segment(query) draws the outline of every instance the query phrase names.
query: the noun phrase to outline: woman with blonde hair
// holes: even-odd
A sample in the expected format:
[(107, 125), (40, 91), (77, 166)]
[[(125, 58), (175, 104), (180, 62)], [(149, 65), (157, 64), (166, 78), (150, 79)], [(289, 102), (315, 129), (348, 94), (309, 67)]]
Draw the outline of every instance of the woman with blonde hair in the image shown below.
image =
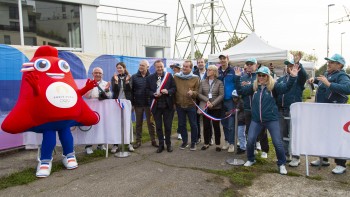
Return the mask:
[[(200, 101), (200, 106), (202, 107), (207, 106), (207, 113), (212, 116), (217, 117), (221, 117), (221, 111), (222, 103), (224, 96), (224, 87), (222, 81), (217, 79), (218, 75), (218, 68), (214, 65), (209, 65), (207, 69), (207, 75), (206, 79), (201, 81), (198, 94), (198, 98)], [(205, 116), (203, 116), (203, 123), (204, 131), (203, 129), (204, 139), (204, 144), (201, 150), (206, 150), (209, 146), (212, 134), (212, 126), (214, 127), (215, 137), (216, 151), (221, 151), (220, 142), (221, 135), (220, 126), (220, 121), (213, 121)]]
[(279, 168), (279, 172), (283, 175), (288, 173), (285, 167), (286, 160), (285, 153), (280, 132), (279, 119), (279, 114), (275, 98), (279, 94), (287, 93), (292, 87), (299, 71), (299, 67), (296, 65), (290, 68), (290, 78), (287, 83), (276, 83), (270, 74), (270, 69), (262, 65), (257, 72), (257, 77), (253, 84), (249, 84), (242, 87), (240, 80), (242, 73), (241, 68), (234, 68), (236, 76), (235, 83), (237, 90), (240, 91), (246, 95), (252, 95), (252, 118), (248, 132), (247, 153), (247, 157), (248, 161), (243, 166), (250, 166), (255, 163), (254, 146), (257, 138), (263, 127), (267, 128), (269, 130), (276, 152), (277, 160), (278, 158), (277, 164)]

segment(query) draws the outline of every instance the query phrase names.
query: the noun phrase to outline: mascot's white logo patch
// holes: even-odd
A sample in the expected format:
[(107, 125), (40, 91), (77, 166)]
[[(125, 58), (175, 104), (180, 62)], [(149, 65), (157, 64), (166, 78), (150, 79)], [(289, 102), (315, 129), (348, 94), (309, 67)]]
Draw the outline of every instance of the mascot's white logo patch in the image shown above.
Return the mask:
[(61, 82), (54, 82), (56, 83), (52, 83), (47, 89), (46, 92), (46, 96), (49, 102), (53, 105), (60, 108), (69, 108), (74, 106), (77, 102), (77, 95), (75, 91), (72, 87), (65, 83)]

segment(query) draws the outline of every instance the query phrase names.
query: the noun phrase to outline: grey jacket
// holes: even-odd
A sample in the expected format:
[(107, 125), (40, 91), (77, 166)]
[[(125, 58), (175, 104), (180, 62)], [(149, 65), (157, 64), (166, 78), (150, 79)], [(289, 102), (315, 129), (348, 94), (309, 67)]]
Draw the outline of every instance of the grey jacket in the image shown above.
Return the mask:
[(210, 100), (208, 97), (210, 89), (209, 81), (208, 78), (202, 81), (201, 81), (198, 94), (198, 99), (202, 102), (206, 103), (208, 100), (213, 104), (213, 108), (211, 109), (221, 109), (224, 96), (224, 88), (223, 84), (221, 80), (216, 79), (213, 81), (212, 90), (211, 95), (212, 93), (212, 97)]

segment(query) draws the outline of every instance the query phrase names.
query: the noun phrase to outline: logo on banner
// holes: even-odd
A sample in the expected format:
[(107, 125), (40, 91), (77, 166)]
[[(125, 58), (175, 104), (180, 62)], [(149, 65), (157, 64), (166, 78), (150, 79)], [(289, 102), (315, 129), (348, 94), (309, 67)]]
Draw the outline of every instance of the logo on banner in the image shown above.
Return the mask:
[(343, 129), (345, 132), (350, 133), (349, 129), (350, 123), (350, 121), (348, 122), (345, 124), (344, 123)]

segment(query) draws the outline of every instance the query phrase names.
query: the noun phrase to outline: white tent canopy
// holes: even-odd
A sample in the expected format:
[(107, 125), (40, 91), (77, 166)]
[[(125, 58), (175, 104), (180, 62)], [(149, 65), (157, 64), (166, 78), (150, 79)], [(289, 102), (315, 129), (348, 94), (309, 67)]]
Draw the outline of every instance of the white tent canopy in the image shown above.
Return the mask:
[(219, 62), (218, 55), (224, 55), (229, 57), (229, 61), (234, 65), (243, 65), (246, 59), (253, 57), (256, 58), (259, 63), (267, 65), (272, 62), (275, 67), (283, 67), (283, 61), (288, 58), (288, 51), (271, 46), (260, 38), (253, 32), (248, 36), (248, 37), (238, 44), (226, 50), (216, 54), (211, 54), (208, 58), (208, 62)]

